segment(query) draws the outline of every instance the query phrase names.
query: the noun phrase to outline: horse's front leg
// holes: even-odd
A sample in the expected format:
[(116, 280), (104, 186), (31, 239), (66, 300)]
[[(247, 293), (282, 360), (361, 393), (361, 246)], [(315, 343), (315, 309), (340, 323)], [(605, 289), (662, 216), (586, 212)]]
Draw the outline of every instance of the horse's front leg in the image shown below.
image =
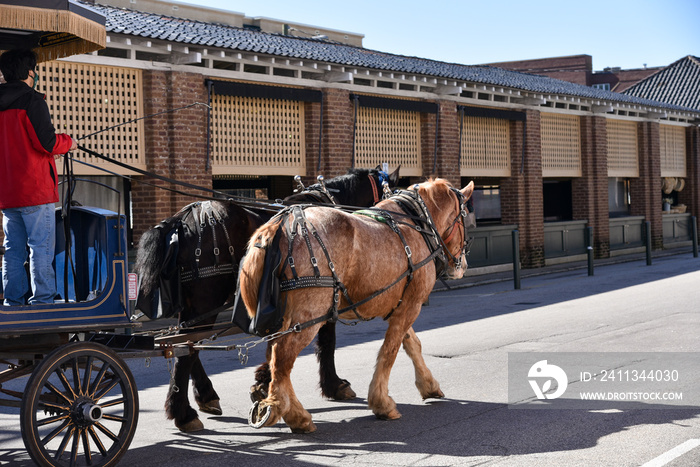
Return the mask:
[(299, 352), (311, 342), (318, 327), (314, 326), (297, 333), (285, 335), (269, 345), (269, 366), (271, 373), (271, 380), (269, 384), (267, 398), (259, 402), (257, 410), (258, 414), (255, 418), (260, 418), (262, 413), (269, 410), (270, 416), (263, 426), (273, 426), (282, 418), (294, 433), (307, 433), (314, 432), (316, 428), (309, 413), (305, 410), (295, 394), (290, 377), (291, 371)]
[(356, 397), (356, 393), (352, 390), (348, 381), (340, 378), (337, 374), (334, 360), (334, 356), (336, 345), (336, 323), (332, 322), (326, 322), (319, 330), (315, 352), (319, 363), (320, 386), (323, 396), (330, 399), (339, 400), (349, 400)]
[(211, 381), (208, 377), (199, 357), (198, 351), (192, 355), (193, 361), (191, 369), (191, 373), (194, 395), (200, 411), (214, 415), (222, 415), (222, 410), (220, 404), (220, 398), (214, 389)]
[(203, 429), (203, 423), (199, 420), (197, 412), (190, 406), (188, 396), (188, 387), (192, 366), (194, 361), (192, 356), (183, 356), (175, 359), (174, 372), (171, 379), (165, 405), (165, 409), (167, 418), (173, 420), (176, 426), (180, 431), (187, 432), (191, 432), (198, 431)]
[(445, 396), (441, 390), (439, 384), (435, 379), (425, 363), (422, 353), (422, 346), (412, 326), (406, 333), (403, 340), (403, 345), (404, 349), (413, 362), (415, 373), (415, 383), (423, 399), (431, 398), (441, 398)]
[(397, 308), (389, 319), (384, 341), (379, 352), (372, 380), (370, 384), (368, 396), (368, 405), (378, 419), (397, 419), (401, 417), (394, 401), (388, 394), (388, 384), (390, 373), (405, 335), (417, 316), (420, 309), (420, 305), (415, 309), (407, 309), (404, 301), (404, 306)]

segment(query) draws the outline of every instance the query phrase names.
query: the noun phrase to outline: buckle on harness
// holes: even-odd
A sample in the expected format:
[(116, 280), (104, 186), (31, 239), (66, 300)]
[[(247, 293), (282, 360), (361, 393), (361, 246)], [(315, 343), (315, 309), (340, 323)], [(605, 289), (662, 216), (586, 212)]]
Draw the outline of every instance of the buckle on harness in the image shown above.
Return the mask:
[(196, 257), (202, 256), (201, 255), (201, 248), (197, 248), (196, 250), (195, 248), (195, 253), (194, 253)]
[(410, 258), (412, 257), (412, 253), (410, 248), (407, 244), (404, 248), (406, 253), (407, 257)]

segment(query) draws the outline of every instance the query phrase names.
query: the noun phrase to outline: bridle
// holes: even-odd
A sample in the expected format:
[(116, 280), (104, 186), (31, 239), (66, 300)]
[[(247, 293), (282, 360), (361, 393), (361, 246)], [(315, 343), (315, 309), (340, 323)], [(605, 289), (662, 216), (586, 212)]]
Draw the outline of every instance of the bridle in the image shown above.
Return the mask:
[[(457, 189), (450, 187), (450, 190), (456, 195), (456, 204), (458, 213), (446, 231), (447, 237), (443, 239), (441, 235), (441, 241), (443, 249), (453, 262), (456, 268), (462, 268), (462, 259), (468, 255), (472, 240), (466, 236), (467, 228), (467, 220), (468, 212), (467, 203), (468, 199)], [(461, 230), (462, 235), (461, 250), (457, 259), (448, 249), (447, 246), (457, 230)], [(462, 229), (457, 229), (458, 226)]]
[[(431, 252), (436, 253), (434, 257), (436, 264), (436, 273), (439, 278), (445, 272), (448, 262), (451, 260), (455, 268), (462, 268), (462, 260), (468, 253), (471, 242), (466, 236), (467, 208), (467, 200), (461, 192), (453, 187), (449, 187), (451, 192), (455, 194), (456, 199), (457, 215), (442, 235), (438, 231), (434, 221), (424, 201), (417, 190), (418, 184), (411, 186), (408, 191), (400, 190), (395, 192), (391, 199), (398, 203), (407, 213), (411, 211), (418, 216), (413, 220), (418, 220), (428, 226), (428, 231), (420, 230)], [(457, 257), (450, 251), (447, 245), (457, 230), (461, 230), (457, 227), (461, 227), (462, 235), (461, 247)]]

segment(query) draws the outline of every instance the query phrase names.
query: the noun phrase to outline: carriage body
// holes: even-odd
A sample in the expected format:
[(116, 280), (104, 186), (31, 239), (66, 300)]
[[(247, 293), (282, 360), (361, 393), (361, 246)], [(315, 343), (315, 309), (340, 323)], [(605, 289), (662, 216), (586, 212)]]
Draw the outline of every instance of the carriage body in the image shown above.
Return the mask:
[[(64, 221), (60, 210), (56, 210), (57, 226), (56, 253), (55, 258), (57, 290), (61, 298), (52, 304), (0, 307), (0, 341), (6, 341), (13, 336), (29, 334), (56, 333), (61, 331), (114, 328), (130, 326), (130, 312), (127, 291), (127, 253), (125, 217), (104, 209), (80, 206), (71, 208), (67, 220), (71, 228), (64, 230)], [(68, 252), (66, 248), (66, 231), (71, 236)], [(73, 262), (73, 267), (65, 262), (66, 254)]]
[(101, 331), (132, 327), (127, 290), (127, 264), (126, 221), (124, 216), (104, 209), (78, 206), (70, 208), (65, 220), (60, 210), (56, 211), (57, 226), (55, 264), (59, 298), (52, 304), (16, 306), (0, 306), (0, 361), (8, 366), (0, 374), (0, 406), (19, 407), (22, 436), (26, 449), (36, 464), (43, 466), (86, 465), (114, 465), (127, 450), (135, 432), (138, 418), (138, 392), (132, 375), (122, 356), (104, 345), (87, 341)]

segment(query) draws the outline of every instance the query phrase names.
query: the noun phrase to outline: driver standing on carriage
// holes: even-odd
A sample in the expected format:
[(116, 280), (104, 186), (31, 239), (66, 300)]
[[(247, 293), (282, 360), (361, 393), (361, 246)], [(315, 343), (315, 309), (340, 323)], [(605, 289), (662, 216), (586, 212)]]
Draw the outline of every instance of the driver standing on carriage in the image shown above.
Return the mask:
[(0, 57), (0, 67), (5, 83), (0, 84), (0, 210), (2, 210), (5, 254), (2, 259), (2, 277), (4, 293), (4, 305), (24, 305), (29, 286), (24, 267), (27, 256), (27, 245), (30, 251), (29, 259), (32, 295), (29, 304), (52, 303), (56, 294), (55, 272), (53, 266), (55, 243), (55, 210), (54, 203), (58, 201), (57, 174), (54, 158), (77, 148), (77, 142), (65, 134), (56, 134), (44, 95), (34, 90), (38, 81), (36, 53), (26, 49), (17, 49), (5, 52)]

